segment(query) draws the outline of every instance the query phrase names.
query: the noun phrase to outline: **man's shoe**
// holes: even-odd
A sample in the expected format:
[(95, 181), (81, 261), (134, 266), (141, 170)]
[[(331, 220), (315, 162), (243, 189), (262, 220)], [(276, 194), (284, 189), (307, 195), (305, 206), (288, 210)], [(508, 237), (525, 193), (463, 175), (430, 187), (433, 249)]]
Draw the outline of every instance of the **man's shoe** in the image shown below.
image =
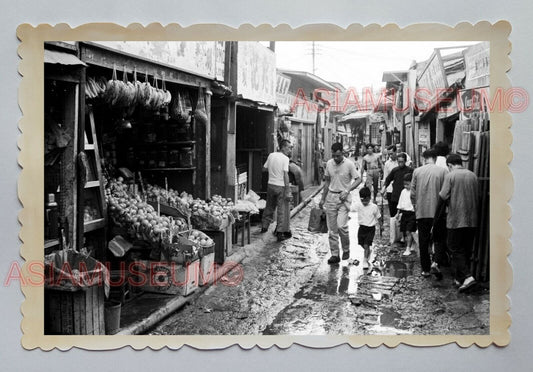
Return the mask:
[(411, 250), (408, 248), (407, 248), (402, 255), (405, 256), (410, 256), (411, 254)]
[(431, 266), (430, 273), (434, 275), (436, 280), (439, 281), (440, 281), (443, 279), (443, 275), (441, 271), (440, 270), (439, 265), (435, 262), (433, 262)]
[(421, 275), (426, 278), (432, 275), (428, 272), (422, 271)]
[(284, 241), (285, 240), (289, 239), (289, 237), (288, 237), (283, 233), (277, 233), (277, 241), (280, 242)]
[(292, 232), (290, 231), (286, 232), (284, 232), (284, 235), (288, 238), (292, 238)]
[(340, 262), (340, 258), (337, 256), (332, 256), (327, 260), (328, 264), (336, 264)]
[(463, 284), (459, 287), (459, 291), (460, 293), (464, 292), (476, 284), (476, 283), (475, 279), (471, 276), (470, 276), (464, 280)]
[(268, 228), (262, 227), (260, 232), (262, 233), (266, 233), (268, 230)]
[(350, 255), (350, 252), (343, 252), (342, 259), (342, 260), (346, 260), (349, 259)]

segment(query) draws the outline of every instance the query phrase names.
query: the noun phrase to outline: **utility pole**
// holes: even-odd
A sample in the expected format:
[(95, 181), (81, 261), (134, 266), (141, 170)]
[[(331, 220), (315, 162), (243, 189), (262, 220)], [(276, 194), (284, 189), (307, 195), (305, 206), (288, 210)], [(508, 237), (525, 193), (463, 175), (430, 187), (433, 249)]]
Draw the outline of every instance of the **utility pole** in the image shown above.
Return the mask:
[(315, 47), (315, 41), (312, 41), (312, 73), (315, 74), (315, 52), (316, 54)]

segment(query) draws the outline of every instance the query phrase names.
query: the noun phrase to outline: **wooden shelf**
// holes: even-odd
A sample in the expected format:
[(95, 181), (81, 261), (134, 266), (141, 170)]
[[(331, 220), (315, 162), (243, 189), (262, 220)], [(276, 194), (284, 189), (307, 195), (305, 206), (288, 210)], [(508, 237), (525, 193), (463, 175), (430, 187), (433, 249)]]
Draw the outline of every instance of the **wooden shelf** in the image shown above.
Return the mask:
[(196, 141), (159, 141), (157, 142), (145, 142), (141, 143), (141, 146), (149, 147), (156, 146), (192, 146), (196, 144)]
[(105, 227), (105, 220), (104, 218), (100, 218), (100, 219), (93, 220), (88, 222), (84, 222), (84, 231), (85, 233), (89, 232)]
[(59, 239), (48, 239), (50, 240), (45, 240), (44, 245), (44, 249), (48, 249), (54, 247), (54, 246), (58, 246), (60, 243)]
[(143, 169), (143, 171), (192, 171), (196, 169), (196, 167), (191, 167), (189, 168), (151, 168)]
[(88, 181), (85, 186), (85, 189), (97, 187), (101, 186), (100, 185), (100, 181)]

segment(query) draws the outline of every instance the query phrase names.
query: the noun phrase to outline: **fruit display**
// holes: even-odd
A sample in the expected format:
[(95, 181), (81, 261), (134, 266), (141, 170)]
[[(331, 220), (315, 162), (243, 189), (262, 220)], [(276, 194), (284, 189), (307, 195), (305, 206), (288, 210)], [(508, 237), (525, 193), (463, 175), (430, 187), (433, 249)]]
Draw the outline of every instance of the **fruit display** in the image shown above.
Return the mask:
[(165, 203), (172, 207), (177, 209), (184, 217), (188, 217), (191, 215), (191, 211), (189, 205), (190, 200), (192, 200), (187, 193), (183, 192), (181, 194), (171, 188), (167, 190), (163, 188), (156, 185), (152, 185), (148, 184), (146, 187), (146, 194), (148, 199), (155, 201), (159, 200), (161, 203)]
[(127, 191), (127, 185), (123, 183), (122, 176), (117, 179), (113, 179), (109, 181), (106, 187), (105, 195), (111, 218), (117, 226), (125, 228), (131, 238), (147, 241), (156, 244), (166, 237), (176, 235), (181, 232), (188, 230), (188, 226), (184, 219), (166, 216), (159, 216), (153, 207), (143, 201), (139, 195), (133, 195)]
[(218, 195), (214, 195), (209, 202), (199, 199), (193, 199), (190, 203), (190, 207), (192, 212), (191, 221), (192, 225), (196, 228), (204, 230), (217, 230), (222, 229), (229, 223), (233, 223), (238, 214), (235, 210), (233, 202), (229, 199), (223, 198)]
[(182, 232), (164, 239), (162, 242), (162, 248), (161, 252), (163, 260), (176, 263), (185, 264), (203, 256), (204, 253), (211, 253), (205, 251), (211, 248), (213, 248), (215, 244), (213, 240), (204, 233), (197, 230), (189, 230), (191, 231)]

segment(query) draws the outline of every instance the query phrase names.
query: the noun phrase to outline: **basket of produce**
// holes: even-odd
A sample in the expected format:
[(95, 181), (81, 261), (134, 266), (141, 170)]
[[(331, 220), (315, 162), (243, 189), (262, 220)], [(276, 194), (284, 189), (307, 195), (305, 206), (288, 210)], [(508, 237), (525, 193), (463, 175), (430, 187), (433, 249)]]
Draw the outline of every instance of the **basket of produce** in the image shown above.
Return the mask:
[(168, 262), (174, 262), (185, 265), (214, 251), (214, 241), (201, 231), (193, 230), (187, 231), (171, 231), (169, 235), (164, 237), (161, 248), (162, 259)]
[(209, 202), (199, 199), (194, 199), (190, 204), (192, 214), (191, 219), (191, 223), (194, 228), (202, 230), (223, 230), (230, 224), (234, 223), (236, 214), (233, 203), (230, 199), (221, 198), (223, 197), (216, 195), (211, 198)]

